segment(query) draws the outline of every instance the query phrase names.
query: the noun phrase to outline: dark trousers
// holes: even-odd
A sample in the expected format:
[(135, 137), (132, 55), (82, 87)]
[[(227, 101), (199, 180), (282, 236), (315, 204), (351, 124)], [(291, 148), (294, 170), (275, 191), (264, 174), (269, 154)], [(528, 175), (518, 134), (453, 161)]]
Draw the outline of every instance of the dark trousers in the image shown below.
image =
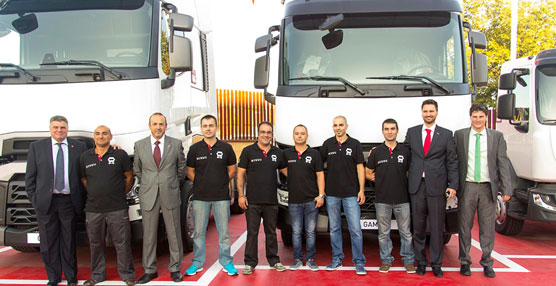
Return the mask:
[(128, 212), (127, 209), (104, 213), (98, 213), (86, 212), (86, 218), (87, 232), (89, 237), (91, 257), (91, 279), (102, 281), (106, 280), (106, 273), (105, 254), (106, 246), (105, 242), (107, 231), (110, 233), (117, 255), (118, 272), (122, 280), (135, 279), (130, 242), (131, 238), (131, 231)]
[(482, 252), (482, 256), (480, 262), (481, 266), (492, 266), (493, 262), (491, 255), (494, 246), (496, 211), (496, 205), (492, 197), (492, 193), (490, 184), (476, 184), (467, 182), (459, 201), (458, 208), (459, 238), (459, 257), (462, 264), (471, 265), (471, 258), (469, 254), (471, 243), (471, 232), (474, 222), (475, 211), (477, 212), (479, 228), (479, 235)]
[(40, 239), (40, 251), (45, 267), (49, 281), (54, 282), (61, 282), (62, 270), (68, 282), (77, 282), (76, 237), (76, 218), (70, 195), (53, 195), (49, 209), (46, 214), (37, 214)]
[(277, 218), (278, 212), (278, 205), (249, 204), (245, 213), (247, 225), (247, 237), (244, 258), (244, 263), (253, 267), (254, 268), (258, 263), (258, 237), (261, 219), (262, 217), (265, 236), (266, 255), (269, 265), (273, 265), (280, 262), (280, 260), (277, 254), (278, 250), (276, 231)]
[(446, 200), (446, 196), (431, 196), (427, 195), (426, 189), (424, 181), (421, 181), (417, 193), (411, 195), (411, 199), (412, 217), (414, 230), (413, 235), (413, 244), (415, 255), (415, 259), (419, 265), (428, 265), (426, 254), (426, 239), (427, 217), (430, 230), (430, 243), (429, 247), (431, 263), (432, 267), (439, 267), (442, 265), (443, 249), (443, 236), (445, 216)]

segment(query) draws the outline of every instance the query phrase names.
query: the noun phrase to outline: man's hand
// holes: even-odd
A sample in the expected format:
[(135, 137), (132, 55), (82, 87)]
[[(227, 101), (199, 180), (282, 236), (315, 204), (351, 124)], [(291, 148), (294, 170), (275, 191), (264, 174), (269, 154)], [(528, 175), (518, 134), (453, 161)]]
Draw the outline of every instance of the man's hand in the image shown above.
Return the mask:
[(503, 198), (503, 202), (508, 202), (506, 201), (510, 200), (511, 196), (509, 195), (503, 195), (502, 198)]
[(113, 148), (113, 149), (120, 150), (122, 149), (120, 145), (114, 144), (110, 146), (114, 147)]
[(364, 190), (363, 190), (359, 192), (357, 196), (358, 204), (361, 205), (365, 202), (365, 199)]
[(447, 188), (446, 190), (446, 194), (449, 196), (446, 198), (450, 199), (453, 198), (456, 194), (456, 190), (451, 188)]
[(241, 208), (246, 210), (248, 206), (248, 201), (246, 197), (244, 196), (240, 196), (238, 199), (238, 203)]
[(316, 205), (315, 208), (317, 208), (321, 207), (324, 203), (324, 198), (319, 196), (317, 196), (314, 200), (316, 201)]

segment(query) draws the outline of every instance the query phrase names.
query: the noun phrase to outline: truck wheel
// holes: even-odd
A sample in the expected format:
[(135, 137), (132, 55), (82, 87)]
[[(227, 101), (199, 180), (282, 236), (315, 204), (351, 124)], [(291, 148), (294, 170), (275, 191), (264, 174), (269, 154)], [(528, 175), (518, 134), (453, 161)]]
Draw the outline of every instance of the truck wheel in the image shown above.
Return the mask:
[(444, 245), (448, 244), (452, 236), (452, 234), (444, 234), (443, 237), (443, 243)]
[(281, 235), (282, 241), (285, 246), (291, 246), (293, 245), (292, 236), (292, 230), (290, 229), (281, 229)]
[(517, 219), (508, 215), (508, 202), (504, 203), (501, 195), (498, 195), (496, 206), (496, 219), (495, 230), (499, 233), (507, 235), (514, 235), (520, 233), (524, 225), (524, 220)]
[(180, 214), (181, 220), (181, 232), (182, 238), (183, 248), (185, 252), (191, 252), (193, 249), (194, 223), (193, 214), (192, 199), (193, 195), (191, 191), (193, 186), (192, 181), (186, 181), (182, 187), (181, 198)]
[(20, 252), (37, 252), (41, 249), (39, 247), (29, 246), (11, 246), (12, 248), (13, 249)]
[(238, 197), (236, 181), (236, 177), (235, 177), (231, 180), (230, 181), (229, 185), (230, 191), (230, 196), (232, 200), (230, 207), (230, 212), (233, 214), (241, 214), (245, 212), (245, 210), (240, 207), (238, 201)]

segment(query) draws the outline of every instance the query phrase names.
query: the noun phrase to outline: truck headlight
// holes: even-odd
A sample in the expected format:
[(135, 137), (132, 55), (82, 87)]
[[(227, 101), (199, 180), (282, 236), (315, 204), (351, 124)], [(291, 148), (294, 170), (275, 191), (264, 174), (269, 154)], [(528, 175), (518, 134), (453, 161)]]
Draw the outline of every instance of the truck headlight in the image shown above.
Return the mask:
[(534, 193), (532, 194), (533, 200), (533, 202), (538, 206), (548, 210), (555, 211), (556, 211), (556, 207), (555, 207), (551, 204), (554, 204), (554, 199), (552, 195), (542, 194), (538, 194)]
[(287, 191), (282, 190), (278, 189), (277, 192), (278, 202), (279, 204), (284, 206), (288, 206), (288, 200), (289, 192)]

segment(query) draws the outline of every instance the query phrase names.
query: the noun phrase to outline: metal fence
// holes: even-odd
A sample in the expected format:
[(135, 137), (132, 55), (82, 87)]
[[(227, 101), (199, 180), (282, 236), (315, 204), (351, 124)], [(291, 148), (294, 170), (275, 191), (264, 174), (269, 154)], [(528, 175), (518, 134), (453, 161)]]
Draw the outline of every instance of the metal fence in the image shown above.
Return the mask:
[(221, 89), (217, 89), (217, 99), (219, 123), (220, 139), (228, 141), (237, 141), (256, 140), (257, 132), (257, 126), (260, 122), (265, 121), (271, 122), (274, 126), (274, 105), (265, 101), (263, 92), (253, 92)]

